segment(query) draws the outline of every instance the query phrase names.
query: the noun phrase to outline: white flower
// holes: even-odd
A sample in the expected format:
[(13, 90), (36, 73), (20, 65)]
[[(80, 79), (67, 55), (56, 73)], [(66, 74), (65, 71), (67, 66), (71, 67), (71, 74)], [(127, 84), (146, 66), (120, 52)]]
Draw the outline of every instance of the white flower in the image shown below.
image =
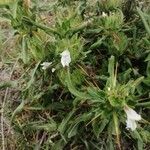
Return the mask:
[(127, 115), (128, 120), (129, 119), (138, 121), (141, 120), (141, 116), (140, 115), (136, 113), (137, 112), (132, 109), (133, 108), (127, 107), (125, 107), (125, 111)]
[(108, 15), (104, 12), (102, 12), (102, 17), (107, 17)]
[(41, 65), (43, 70), (45, 70), (53, 63), (51, 62), (43, 62)]
[(141, 115), (137, 114), (134, 110), (127, 106), (124, 108), (124, 109), (127, 115), (127, 118), (126, 123), (127, 127), (125, 128), (129, 129), (130, 128), (133, 132), (135, 130), (137, 126), (136, 121), (142, 120), (141, 119)]
[(56, 69), (54, 68), (53, 67), (51, 71), (53, 72), (51, 73), (55, 72)]
[(129, 129), (129, 128), (133, 131), (137, 128), (137, 124), (136, 124), (135, 120), (132, 120), (127, 118), (126, 123), (126, 128)]
[(63, 67), (68, 66), (69, 68), (69, 64), (71, 61), (70, 52), (67, 50), (66, 50), (62, 52), (61, 55), (61, 63)]
[(112, 88), (108, 87), (108, 91), (112, 90), (110, 89)]

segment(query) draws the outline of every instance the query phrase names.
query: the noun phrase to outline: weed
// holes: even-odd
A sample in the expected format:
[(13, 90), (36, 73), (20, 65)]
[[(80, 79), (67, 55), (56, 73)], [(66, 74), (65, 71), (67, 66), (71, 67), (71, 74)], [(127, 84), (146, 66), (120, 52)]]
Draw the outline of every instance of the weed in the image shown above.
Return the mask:
[[(5, 70), (7, 63), (11, 69), (11, 75), (8, 80), (0, 82), (0, 88), (4, 94), (2, 98), (1, 121), (2, 149), (50, 149), (54, 150), (69, 149), (106, 149), (110, 150), (117, 149), (136, 149), (140, 150), (145, 149), (149, 149), (150, 133), (149, 113), (150, 103), (149, 99), (150, 67), (150, 56), (149, 52), (150, 46), (150, 28), (149, 11), (147, 7), (143, 7), (139, 1), (108, 0), (93, 0), (82, 0), (72, 1), (68, 0), (60, 1), (44, 0), (46, 1), (24, 0), (4, 0), (0, 2), (0, 13), (1, 23), (9, 26), (8, 31), (11, 37), (5, 33), (7, 29), (0, 24), (1, 28), (0, 47), (2, 54), (1, 58), (2, 66), (1, 70)], [(17, 98), (11, 99), (13, 96), (13, 88), (18, 91)], [(8, 126), (4, 127), (6, 118), (9, 120)], [(14, 133), (7, 137), (11, 130)], [(5, 127), (8, 132), (6, 135)]]

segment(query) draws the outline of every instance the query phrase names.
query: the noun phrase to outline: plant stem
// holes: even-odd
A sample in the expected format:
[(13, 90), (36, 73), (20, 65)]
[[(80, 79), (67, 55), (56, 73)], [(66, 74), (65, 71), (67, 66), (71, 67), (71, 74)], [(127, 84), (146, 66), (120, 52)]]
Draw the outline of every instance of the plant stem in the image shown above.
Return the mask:
[(121, 150), (120, 139), (119, 135), (119, 131), (118, 118), (116, 112), (113, 113), (114, 126), (115, 124), (116, 137), (117, 143), (119, 150)]

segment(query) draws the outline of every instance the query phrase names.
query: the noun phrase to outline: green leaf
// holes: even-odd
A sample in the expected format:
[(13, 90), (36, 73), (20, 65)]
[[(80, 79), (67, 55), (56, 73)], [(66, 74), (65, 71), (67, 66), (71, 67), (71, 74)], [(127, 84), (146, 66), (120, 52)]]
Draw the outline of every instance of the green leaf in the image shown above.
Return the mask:
[(107, 142), (106, 149), (110, 150), (114, 150), (114, 146), (112, 134), (113, 130), (112, 132), (112, 121), (110, 121), (109, 124), (108, 129), (108, 133)]
[(150, 37), (150, 27), (145, 17), (143, 12), (138, 8), (137, 7), (137, 12), (138, 12), (142, 20), (146, 30)]
[(30, 122), (30, 123), (25, 125), (24, 128), (28, 129), (26, 130), (32, 130), (30, 129), (34, 130), (38, 130), (38, 131), (42, 130), (43, 131), (44, 130), (48, 132), (56, 131), (57, 127), (56, 121), (55, 123), (54, 120), (50, 120), (48, 123), (40, 122), (32, 122), (34, 123)]
[(70, 131), (68, 131), (69, 133), (68, 134), (68, 138), (70, 138), (76, 135), (78, 131), (77, 131), (79, 124), (80, 123), (75, 123), (77, 124), (73, 125), (73, 128), (72, 126)]
[(105, 38), (106, 37), (101, 37), (103, 38), (98, 39), (95, 43), (90, 46), (90, 49), (94, 49), (99, 47), (102, 43)]
[(109, 76), (110, 76), (107, 84), (110, 84), (108, 85), (110, 89), (111, 87), (113, 89), (116, 85), (116, 77), (114, 68), (115, 66), (115, 57), (113, 56), (111, 56), (109, 60), (108, 69)]
[(145, 150), (143, 149), (144, 147), (143, 141), (139, 140), (138, 139), (137, 145), (138, 143), (137, 147), (138, 145), (138, 150)]
[(120, 79), (119, 77), (120, 80), (119, 81), (123, 82), (123, 83), (127, 81), (128, 80), (129, 80), (131, 72), (132, 72), (132, 69), (130, 68), (124, 72), (120, 74), (119, 75)]
[(19, 0), (11, 0), (15, 2), (12, 2), (11, 8), (12, 10), (12, 14), (13, 18), (16, 18), (17, 14), (17, 9)]
[(91, 97), (87, 94), (84, 92), (80, 92), (77, 90), (76, 89), (73, 85), (72, 81), (71, 80), (69, 68), (67, 68), (67, 80), (66, 78), (67, 82), (67, 85), (70, 92), (74, 95), (82, 99), (91, 99)]
[(127, 83), (129, 87), (130, 86), (131, 87), (131, 91), (132, 95), (135, 91), (135, 90), (140, 83), (141, 83), (144, 78), (143, 76), (138, 78), (134, 81), (132, 81), (132, 80)]
[(75, 86), (80, 85), (81, 85), (84, 79), (84, 77), (82, 73), (81, 74), (81, 70), (77, 69), (75, 69), (71, 75), (72, 82)]
[(4, 5), (8, 4), (13, 3), (18, 0), (0, 0), (0, 5)]
[(136, 104), (136, 106), (148, 108), (150, 108), (150, 102), (140, 102)]
[(11, 118), (11, 123), (14, 119), (14, 117), (22, 111), (25, 104), (25, 101), (23, 99), (22, 102), (20, 104), (14, 111)]
[(67, 117), (64, 118), (61, 123), (58, 127), (58, 131), (62, 134), (64, 134), (65, 130), (66, 131), (68, 123), (71, 118), (75, 112), (74, 108), (67, 116)]
[(142, 138), (145, 143), (149, 143), (150, 139), (150, 132), (148, 130), (144, 130), (143, 128), (143, 130), (139, 132)]
[(126, 48), (128, 44), (128, 39), (125, 34), (121, 32), (122, 33), (114, 33), (115, 35), (115, 37), (113, 37), (113, 44), (116, 49), (119, 53), (119, 54), (123, 54), (126, 49)]
[(137, 146), (138, 150), (143, 150), (143, 145), (144, 147), (142, 137), (141, 136), (137, 130), (136, 130), (132, 132), (131, 131), (131, 136), (135, 139), (137, 140)]
[(147, 64), (146, 73), (147, 77), (150, 77), (150, 61), (148, 61)]
[(29, 62), (29, 55), (27, 47), (27, 39), (26, 35), (23, 35), (22, 40), (22, 49), (21, 56), (20, 56), (23, 61), (24, 64), (28, 64)]
[(90, 119), (92, 115), (92, 113), (84, 113), (84, 114), (76, 118), (75, 119), (75, 120), (67, 131), (68, 135), (68, 138), (72, 138), (71, 137), (76, 135), (77, 134), (77, 130), (80, 123), (83, 122), (90, 120)]
[(150, 61), (150, 53), (149, 53), (145, 60), (146, 61)]
[(88, 87), (87, 90), (88, 94), (91, 96), (91, 100), (94, 102), (102, 102), (103, 103), (105, 99), (105, 93), (101, 90), (100, 90), (95, 87)]
[(97, 138), (99, 137), (99, 136), (105, 128), (106, 126), (109, 122), (109, 120), (108, 119), (104, 119), (101, 121), (100, 122), (98, 118), (97, 120), (94, 120), (92, 124), (93, 128), (93, 131)]
[(63, 148), (65, 144), (63, 139), (61, 139), (57, 141), (51, 146), (51, 150), (63, 150)]
[(114, 74), (114, 69), (115, 57), (113, 56), (112, 55), (109, 59), (108, 68), (108, 72), (110, 76), (113, 76)]
[(41, 29), (42, 30), (44, 30), (44, 32), (51, 35), (56, 34), (59, 36), (61, 35), (55, 30), (51, 28), (44, 25), (39, 24), (36, 22), (35, 22), (29, 18), (25, 16), (23, 16), (22, 21), (24, 21), (24, 23), (33, 25)]
[(35, 78), (34, 79), (35, 75), (35, 74), (37, 70), (40, 63), (41, 62), (38, 62), (33, 70), (33, 72), (32, 72), (30, 81), (27, 83), (27, 86), (24, 91), (30, 88), (30, 87), (33, 83)]

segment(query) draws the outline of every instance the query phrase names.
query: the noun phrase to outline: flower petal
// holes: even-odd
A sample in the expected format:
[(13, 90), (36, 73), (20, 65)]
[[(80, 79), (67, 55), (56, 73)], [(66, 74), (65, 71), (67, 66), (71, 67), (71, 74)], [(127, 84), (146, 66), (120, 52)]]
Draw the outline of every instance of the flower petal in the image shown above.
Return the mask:
[(45, 70), (53, 63), (51, 62), (43, 62), (41, 65), (43, 70)]
[(71, 61), (70, 52), (67, 50), (66, 50), (62, 52), (61, 55), (61, 63), (63, 67), (68, 66), (69, 68), (69, 64)]
[(103, 12), (102, 13), (102, 17), (107, 17), (108, 16), (107, 13)]
[(51, 73), (55, 72), (56, 69), (54, 68), (53, 67), (51, 71), (53, 72)]
[(137, 124), (136, 124), (135, 120), (127, 119), (126, 122), (126, 128), (129, 129), (129, 128), (133, 131), (137, 128)]
[(124, 109), (127, 115), (128, 120), (129, 119), (138, 121), (141, 120), (141, 115), (137, 114), (136, 111), (135, 111), (129, 107), (127, 107)]

